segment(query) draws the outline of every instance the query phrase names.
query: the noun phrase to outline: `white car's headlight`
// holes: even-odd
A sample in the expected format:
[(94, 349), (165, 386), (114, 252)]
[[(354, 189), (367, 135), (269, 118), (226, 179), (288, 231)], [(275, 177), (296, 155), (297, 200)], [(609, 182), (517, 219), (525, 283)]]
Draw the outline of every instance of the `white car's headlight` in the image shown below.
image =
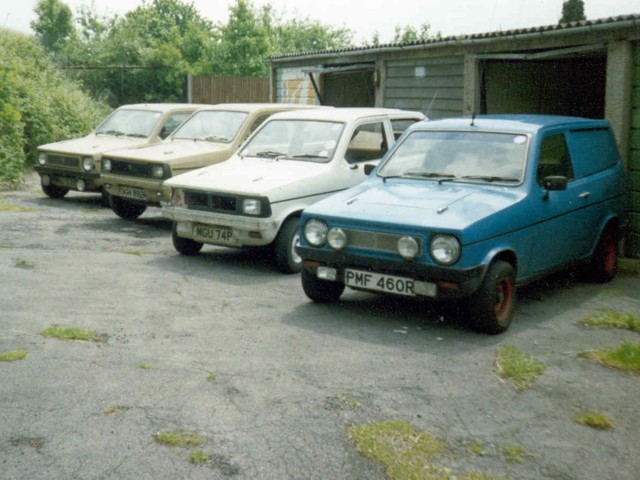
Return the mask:
[(40, 165), (45, 165), (47, 161), (47, 154), (43, 152), (40, 152), (38, 155), (38, 161)]
[(111, 171), (112, 164), (110, 159), (103, 159), (101, 165), (102, 170), (107, 172)]
[(420, 246), (418, 242), (415, 238), (407, 236), (403, 236), (398, 240), (397, 245), (398, 251), (401, 256), (406, 259), (409, 260), (413, 259), (418, 256), (420, 250)]
[(440, 234), (433, 237), (430, 243), (430, 253), (433, 259), (438, 263), (444, 265), (450, 265), (456, 262), (460, 256), (461, 249), (459, 241), (454, 236)]
[(262, 202), (258, 199), (244, 199), (242, 202), (242, 210), (243, 214), (250, 215), (260, 215), (262, 212)]
[(311, 246), (319, 247), (325, 244), (327, 240), (328, 229), (327, 225), (323, 221), (312, 219), (305, 223), (304, 232), (305, 238)]
[(162, 179), (164, 176), (165, 172), (164, 165), (153, 165), (151, 169), (151, 173), (154, 178)]
[(83, 157), (82, 162), (82, 167), (85, 171), (89, 172), (90, 171), (94, 168), (94, 161), (92, 157)]
[(329, 245), (333, 248), (337, 250), (341, 250), (345, 248), (347, 243), (347, 236), (345, 232), (340, 228), (332, 228), (328, 233), (327, 238)]

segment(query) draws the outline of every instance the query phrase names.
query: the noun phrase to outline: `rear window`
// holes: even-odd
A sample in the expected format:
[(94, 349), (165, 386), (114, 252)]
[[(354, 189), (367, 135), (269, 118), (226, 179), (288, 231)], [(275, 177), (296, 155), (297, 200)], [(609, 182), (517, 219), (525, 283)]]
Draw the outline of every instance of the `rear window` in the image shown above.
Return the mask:
[(609, 128), (575, 129), (567, 132), (567, 138), (573, 161), (574, 171), (576, 178), (580, 178), (594, 174), (611, 167), (615, 165), (619, 159), (619, 155), (613, 134)]

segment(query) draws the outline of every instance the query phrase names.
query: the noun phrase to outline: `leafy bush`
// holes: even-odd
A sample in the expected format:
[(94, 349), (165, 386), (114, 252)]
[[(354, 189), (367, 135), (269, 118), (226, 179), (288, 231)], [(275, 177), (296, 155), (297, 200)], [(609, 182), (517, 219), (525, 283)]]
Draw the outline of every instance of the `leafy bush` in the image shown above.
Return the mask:
[(24, 171), (35, 163), (38, 146), (47, 143), (87, 135), (110, 110), (105, 104), (95, 101), (83, 93), (77, 84), (66, 79), (64, 75), (49, 59), (46, 53), (33, 37), (6, 30), (0, 29), (0, 186), (15, 187), (21, 183)]

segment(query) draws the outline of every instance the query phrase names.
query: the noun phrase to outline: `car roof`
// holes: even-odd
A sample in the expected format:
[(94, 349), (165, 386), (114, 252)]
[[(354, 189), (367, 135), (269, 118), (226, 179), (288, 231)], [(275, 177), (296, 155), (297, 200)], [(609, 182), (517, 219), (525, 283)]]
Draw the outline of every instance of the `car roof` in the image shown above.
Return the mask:
[(365, 117), (371, 117), (385, 115), (403, 115), (420, 116), (424, 119), (424, 116), (418, 112), (406, 110), (383, 108), (351, 107), (343, 108), (318, 108), (306, 110), (298, 110), (279, 113), (272, 116), (269, 120), (276, 119), (300, 119), (349, 122)]
[(165, 112), (173, 110), (185, 109), (192, 108), (199, 108), (209, 106), (205, 104), (176, 103), (141, 103), (139, 104), (131, 104), (123, 105), (117, 108), (117, 110), (131, 109), (132, 110), (144, 110)]
[(418, 130), (478, 130), (501, 131), (528, 133), (536, 133), (543, 129), (552, 127), (567, 126), (587, 128), (608, 126), (609, 124), (606, 120), (590, 119), (578, 117), (549, 115), (519, 114), (505, 114), (503, 115), (480, 115), (473, 117), (459, 117), (428, 121), (412, 125), (411, 129)]
[(221, 103), (223, 104), (207, 105), (201, 106), (198, 110), (213, 110), (253, 112), (256, 111), (282, 111), (288, 109), (304, 109), (319, 108), (314, 105), (282, 103)]

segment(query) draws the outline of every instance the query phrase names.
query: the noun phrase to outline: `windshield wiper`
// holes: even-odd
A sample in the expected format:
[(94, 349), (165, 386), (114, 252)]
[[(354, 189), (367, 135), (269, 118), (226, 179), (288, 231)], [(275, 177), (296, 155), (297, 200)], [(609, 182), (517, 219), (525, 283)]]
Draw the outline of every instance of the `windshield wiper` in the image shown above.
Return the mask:
[(207, 136), (204, 140), (212, 142), (229, 142), (229, 139), (225, 137), (219, 136)]
[(125, 133), (117, 130), (109, 130), (105, 131), (98, 131), (95, 133), (100, 134), (114, 135), (117, 136), (125, 135)]
[(329, 157), (325, 155), (305, 154), (297, 154), (299, 155), (294, 155), (290, 157), (295, 159), (299, 158), (304, 159), (326, 159)]
[(123, 135), (137, 138), (146, 138), (147, 136), (143, 134), (137, 133), (128, 133)]
[(408, 171), (403, 173), (403, 176), (407, 176), (425, 178), (434, 179), (441, 183), (444, 181), (451, 181), (456, 179), (456, 176), (452, 174), (441, 173), (437, 172), (422, 172)]
[(287, 155), (284, 153), (276, 151), (270, 150), (266, 151), (264, 151), (255, 153), (254, 156), (264, 158), (274, 158), (278, 159), (281, 158), (285, 158)]
[(462, 176), (463, 179), (478, 180), (489, 182), (501, 182), (499, 181), (508, 182), (520, 182), (520, 179), (516, 178), (509, 177), (491, 176), (478, 176), (469, 175), (465, 176)]

